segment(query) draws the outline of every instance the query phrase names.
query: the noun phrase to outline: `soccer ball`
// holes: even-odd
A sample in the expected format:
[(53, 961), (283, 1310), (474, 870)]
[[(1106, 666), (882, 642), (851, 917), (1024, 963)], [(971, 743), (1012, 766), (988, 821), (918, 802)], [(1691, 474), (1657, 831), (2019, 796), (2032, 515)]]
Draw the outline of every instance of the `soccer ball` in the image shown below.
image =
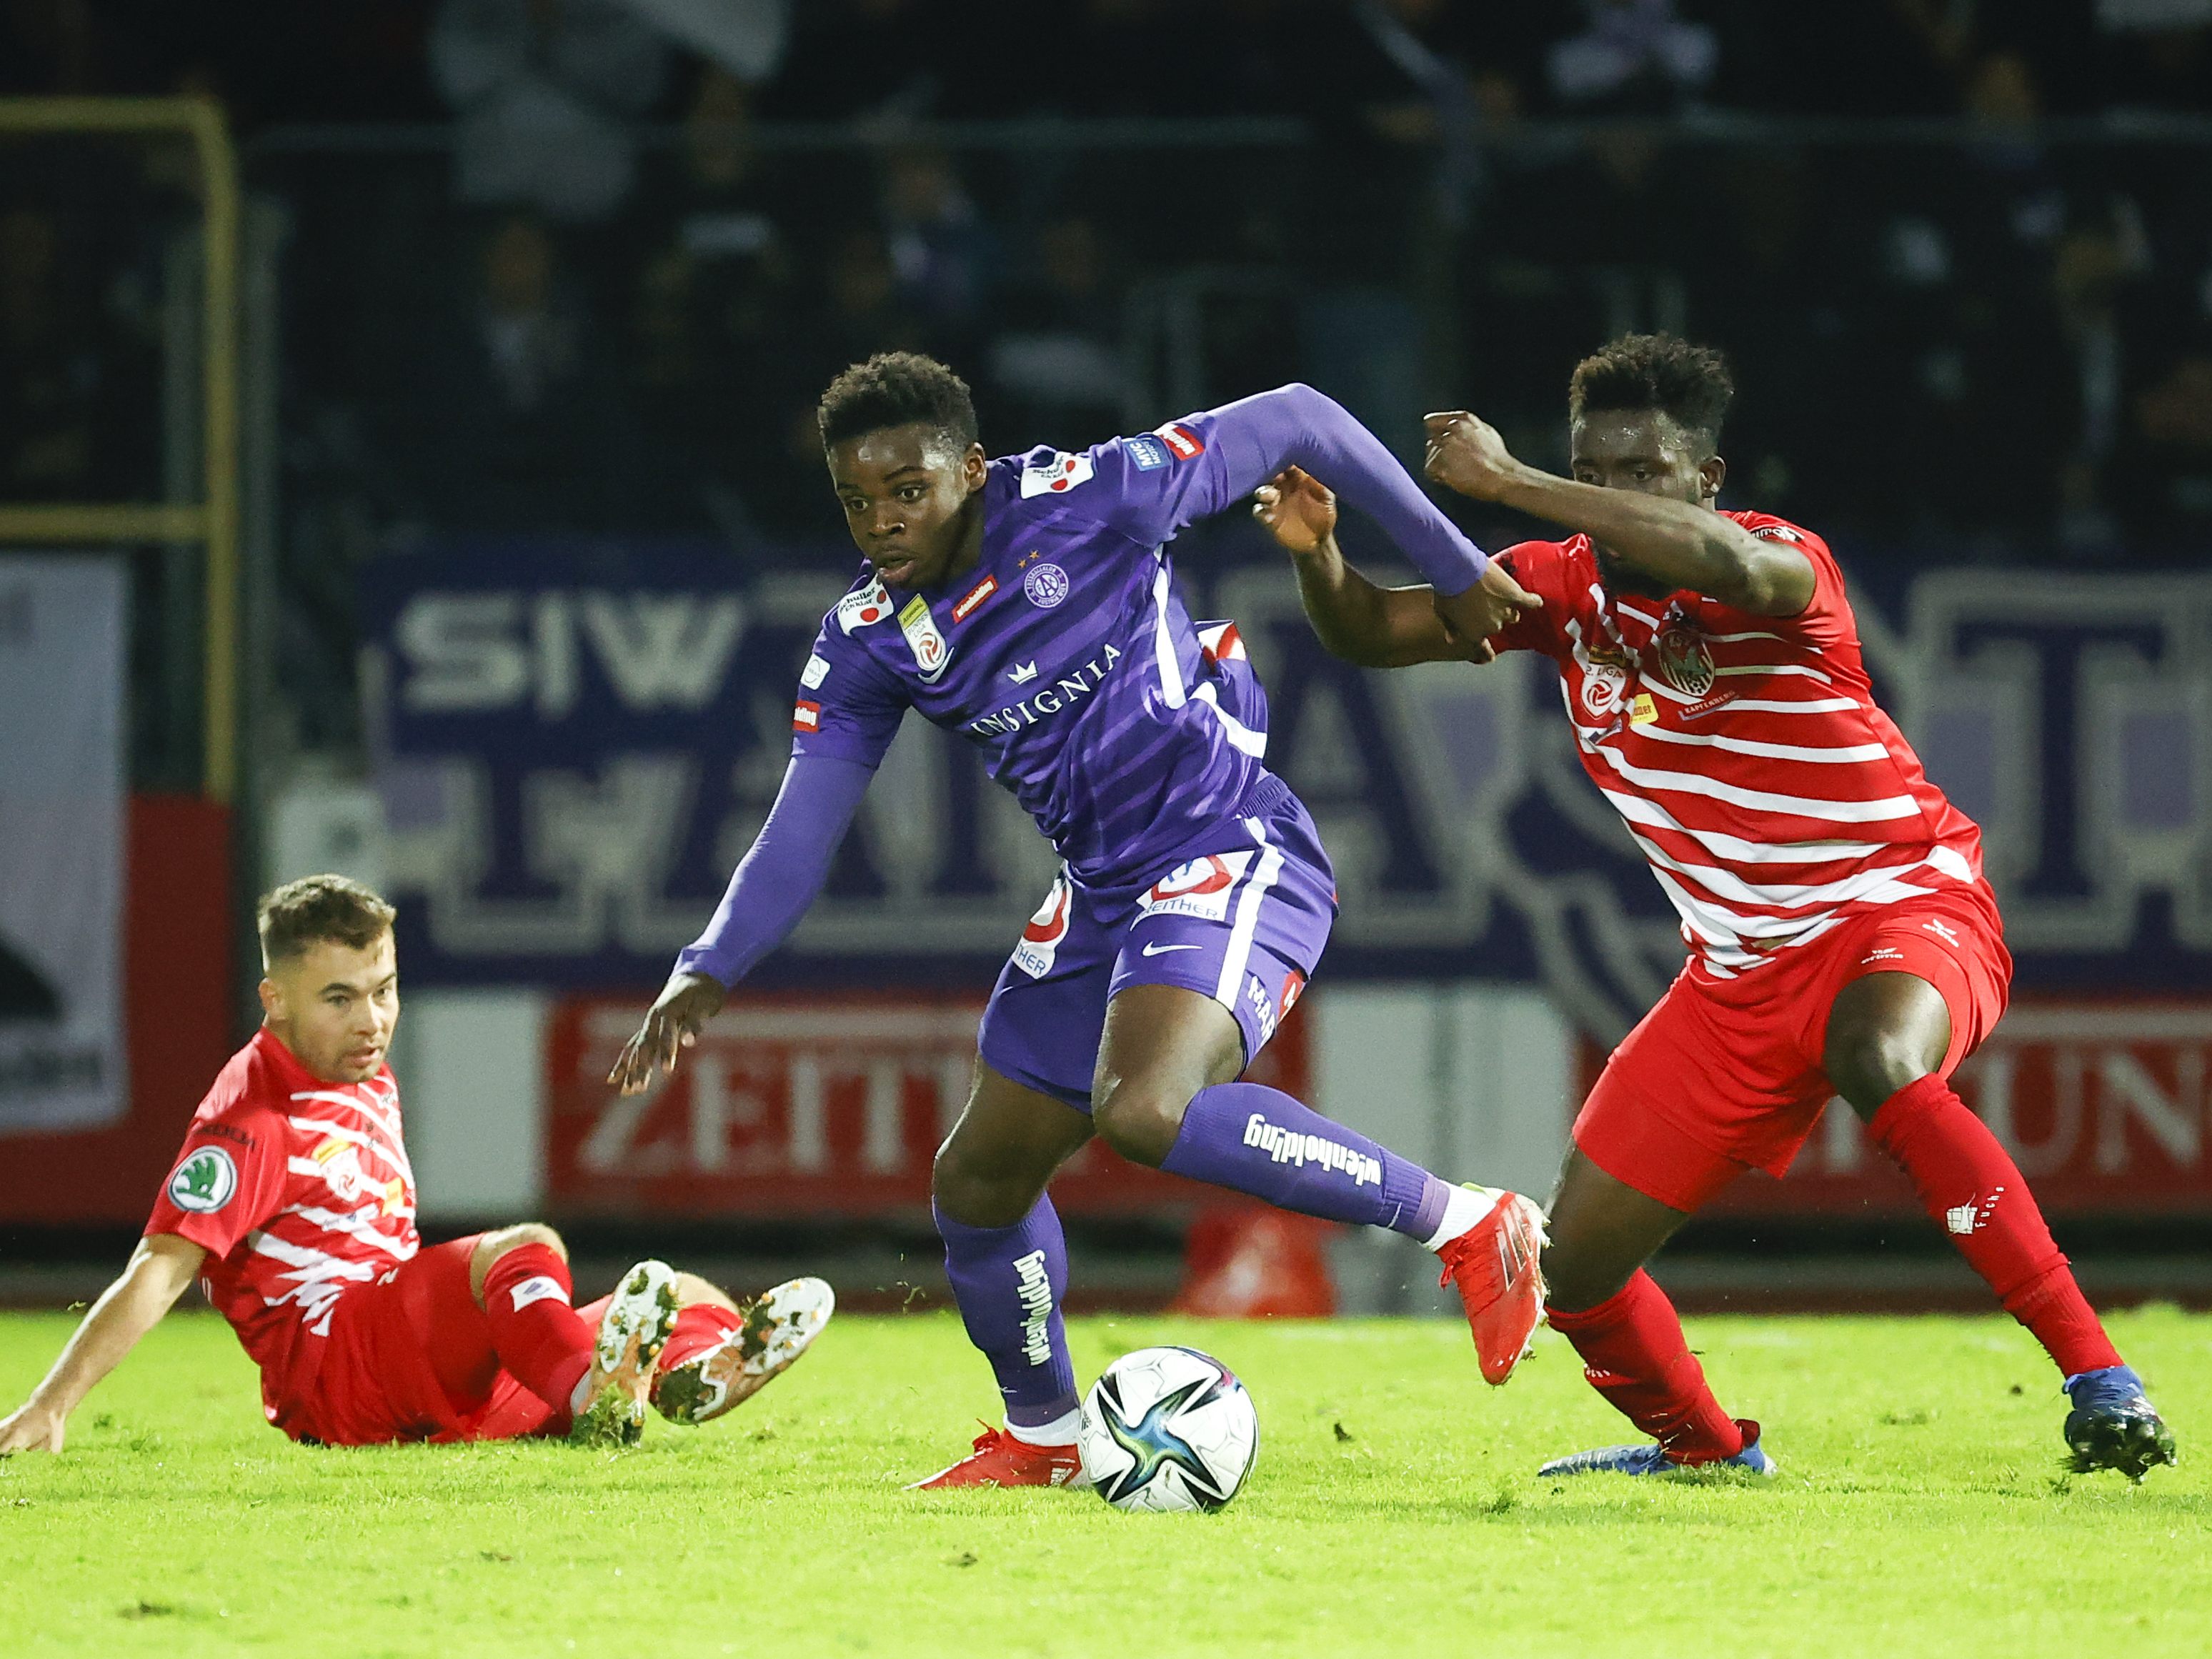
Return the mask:
[(1079, 1446), (1084, 1477), (1107, 1502), (1127, 1510), (1176, 1511), (1218, 1509), (1237, 1494), (1257, 1456), (1258, 1422), (1251, 1399), (1235, 1375), (1207, 1354), (1178, 1346), (1135, 1350), (1109, 1364), (1086, 1395), (1080, 1415)]

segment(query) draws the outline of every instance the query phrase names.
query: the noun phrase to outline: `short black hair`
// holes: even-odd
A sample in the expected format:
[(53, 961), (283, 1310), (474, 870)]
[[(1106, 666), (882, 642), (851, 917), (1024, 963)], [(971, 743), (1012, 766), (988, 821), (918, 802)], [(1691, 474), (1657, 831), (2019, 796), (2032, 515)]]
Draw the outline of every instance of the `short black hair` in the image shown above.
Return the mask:
[(1621, 335), (1577, 364), (1571, 376), (1569, 395), (1570, 420), (1579, 422), (1591, 410), (1662, 411), (1715, 449), (1735, 388), (1724, 355), (1713, 348), (1693, 344), (1669, 333)]
[(299, 878), (262, 896), (257, 905), (257, 924), (264, 963), (270, 966), (299, 957), (314, 945), (330, 940), (356, 950), (367, 949), (392, 928), (396, 909), (369, 888), (340, 875), (324, 874)]
[(969, 385), (948, 366), (922, 354), (901, 351), (881, 353), (845, 369), (831, 381), (817, 405), (817, 423), (824, 447), (883, 428), (914, 424), (927, 425), (950, 436), (963, 450), (979, 441), (979, 427)]

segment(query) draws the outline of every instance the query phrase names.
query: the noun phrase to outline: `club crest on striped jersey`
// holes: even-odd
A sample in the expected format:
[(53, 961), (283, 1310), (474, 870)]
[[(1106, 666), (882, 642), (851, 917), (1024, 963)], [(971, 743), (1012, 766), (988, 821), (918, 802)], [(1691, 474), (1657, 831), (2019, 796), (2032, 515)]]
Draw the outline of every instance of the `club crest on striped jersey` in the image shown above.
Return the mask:
[(1659, 672), (1670, 686), (1693, 698), (1703, 698), (1712, 690), (1717, 672), (1710, 647), (1698, 629), (1677, 621), (1670, 621), (1656, 637), (1654, 643)]
[(1033, 978), (1042, 979), (1051, 971), (1059, 946), (1070, 928), (1073, 886), (1064, 869), (1054, 883), (1045, 900), (1025, 927), (1012, 956), (1012, 965)]
[(1043, 562), (1030, 567), (1024, 576), (1024, 592), (1031, 604), (1043, 609), (1057, 608), (1067, 597), (1071, 586), (1065, 570), (1057, 563)]
[(1179, 915), (1214, 921), (1227, 921), (1234, 888), (1249, 867), (1254, 854), (1249, 849), (1206, 856), (1183, 863), (1164, 875), (1139, 898), (1139, 909), (1146, 915)]
[(848, 593), (838, 603), (835, 612), (844, 632), (849, 635), (857, 629), (883, 621), (892, 614), (892, 608), (887, 591), (879, 580), (872, 578), (865, 586)]
[(915, 594), (898, 614), (899, 624), (925, 684), (933, 684), (943, 675), (951, 660), (951, 647), (922, 595)]

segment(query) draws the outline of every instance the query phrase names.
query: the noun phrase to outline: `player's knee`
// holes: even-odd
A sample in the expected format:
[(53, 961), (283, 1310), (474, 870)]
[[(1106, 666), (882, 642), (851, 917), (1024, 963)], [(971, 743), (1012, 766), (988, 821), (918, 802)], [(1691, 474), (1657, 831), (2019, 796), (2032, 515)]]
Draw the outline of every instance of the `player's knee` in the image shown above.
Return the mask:
[(1093, 1123), (1100, 1137), (1118, 1153), (1133, 1162), (1157, 1169), (1163, 1164), (1175, 1143), (1190, 1101), (1186, 1091), (1140, 1079), (1122, 1079), (1093, 1101)]
[(993, 1157), (988, 1149), (979, 1149), (957, 1132), (939, 1146), (933, 1164), (932, 1195), (941, 1214), (971, 1227), (1010, 1226), (1018, 1223), (1034, 1204), (1042, 1186), (1027, 1171), (1012, 1169), (1003, 1156)]
[(474, 1251), (474, 1264), (483, 1272), (500, 1258), (517, 1249), (532, 1245), (542, 1245), (554, 1251), (564, 1262), (568, 1259), (564, 1242), (552, 1227), (540, 1223), (521, 1223), (483, 1235)]
[(541, 1245), (553, 1251), (565, 1264), (568, 1256), (564, 1243), (551, 1227), (538, 1223), (525, 1223), (491, 1231), (481, 1236), (470, 1255), (468, 1276), (471, 1296), (483, 1306), (487, 1279), (495, 1264), (504, 1256), (529, 1245)]
[(1845, 1100), (1862, 1117), (1871, 1117), (1887, 1100), (1929, 1072), (1923, 1044), (1905, 1035), (1882, 1030), (1868, 1030), (1841, 1034), (1832, 1038), (1826, 1062), (1829, 1079)]
[(1599, 1305), (1620, 1291), (1640, 1264), (1619, 1261), (1613, 1253), (1585, 1247), (1572, 1237), (1556, 1237), (1540, 1257), (1548, 1305), (1566, 1311), (1579, 1311)]

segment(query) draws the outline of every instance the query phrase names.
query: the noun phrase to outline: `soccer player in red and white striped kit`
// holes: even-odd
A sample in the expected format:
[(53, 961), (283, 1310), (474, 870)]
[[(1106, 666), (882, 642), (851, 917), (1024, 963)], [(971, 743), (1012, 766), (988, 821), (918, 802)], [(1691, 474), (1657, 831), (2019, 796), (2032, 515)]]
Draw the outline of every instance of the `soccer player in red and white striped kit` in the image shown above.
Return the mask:
[(1872, 695), (1840, 569), (1820, 537), (1771, 514), (1717, 507), (1725, 468), (1717, 442), (1733, 386), (1721, 354), (1666, 335), (1627, 335), (1578, 364), (1570, 386), (1571, 479), (1517, 461), (1492, 427), (1465, 411), (1429, 416), (1429, 476), (1455, 490), (1566, 526), (1568, 539), (1521, 543), (1499, 558), (1542, 605), (1485, 644), (1462, 640), (1437, 616), (1425, 588), (1380, 589), (1348, 567), (1334, 539), (1334, 503), (1310, 477), (1287, 473), (1261, 492), (1255, 514), (1293, 556), (1309, 617), (1335, 654), (1376, 667), (1535, 650), (1553, 659), (1583, 768), (1620, 815), (1678, 911), (1690, 958), (1663, 998), (1616, 1049), (1575, 1122), (1543, 1255), (1550, 1321), (1581, 1353), (1589, 1381), (1653, 1442), (1577, 1454), (1544, 1466), (1543, 1474), (1656, 1473), (1711, 1462), (1772, 1470), (1755, 1423), (1732, 1418), (1714, 1398), (1669, 1301), (1643, 1266), (1680, 1224), (1748, 1168), (1784, 1172), (1831, 1095), (1840, 1094), (1912, 1182), (1924, 1208), (2058, 1366), (2071, 1407), (2063, 1430), (2075, 1468), (2119, 1468), (2134, 1478), (2174, 1456), (2172, 1438), (2081, 1294), (2016, 1164), (1948, 1082), (2003, 1012), (2012, 967), (1973, 823), (1947, 800)]
[(392, 907), (360, 884), (327, 874), (290, 882), (259, 901), (264, 1024), (219, 1074), (194, 1116), (131, 1261), (94, 1306), (28, 1401), (0, 1420), (0, 1453), (64, 1449), (67, 1416), (198, 1279), (260, 1371), (264, 1417), (294, 1439), (325, 1444), (501, 1439), (564, 1434), (583, 1443), (624, 1443), (637, 1437), (648, 1403), (678, 1424), (702, 1424), (746, 1399), (801, 1354), (829, 1316), (834, 1297), (820, 1279), (794, 1279), (745, 1304), (703, 1279), (649, 1260), (627, 1271), (614, 1295), (575, 1309), (564, 1243), (550, 1227), (530, 1222), (423, 1248), (416, 1228), (416, 1185), (403, 1137), (398, 1085), (386, 1061), (400, 1009)]

